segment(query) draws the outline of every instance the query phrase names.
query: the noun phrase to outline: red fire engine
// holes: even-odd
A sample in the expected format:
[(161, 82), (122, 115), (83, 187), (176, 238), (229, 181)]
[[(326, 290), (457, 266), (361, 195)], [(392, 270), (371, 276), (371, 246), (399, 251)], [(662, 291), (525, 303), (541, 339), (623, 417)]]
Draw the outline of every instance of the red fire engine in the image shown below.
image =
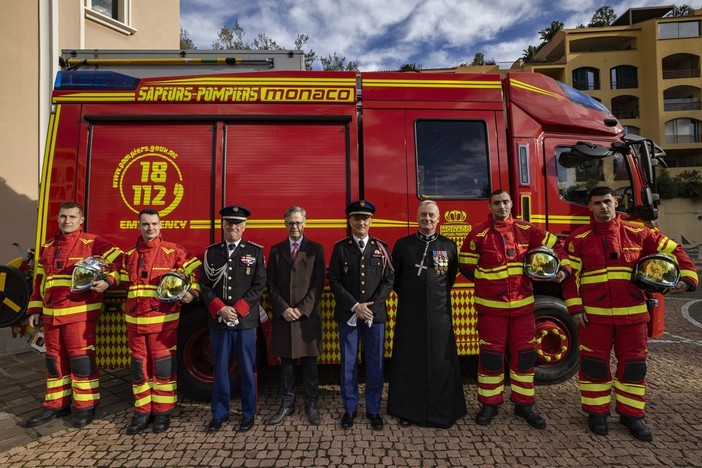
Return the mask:
[[(623, 136), (621, 125), (601, 103), (570, 87), (541, 74), (510, 72), (505, 74), (281, 71), (277, 69), (239, 73), (218, 67), (203, 70), (195, 63), (180, 67), (157, 59), (88, 60), (67, 56), (64, 70), (57, 74), (40, 192), (37, 246), (54, 232), (59, 203), (74, 199), (85, 206), (85, 230), (101, 235), (126, 250), (138, 236), (137, 213), (147, 206), (161, 211), (164, 238), (201, 255), (205, 247), (221, 239), (218, 211), (224, 205), (241, 204), (253, 211), (245, 237), (268, 248), (285, 236), (282, 215), (292, 203), (307, 208), (307, 235), (323, 244), (329, 257), (334, 242), (348, 234), (344, 208), (352, 199), (365, 198), (377, 205), (372, 234), (390, 244), (416, 230), (416, 208), (422, 199), (436, 199), (442, 211), (441, 233), (461, 244), (472, 226), (487, 219), (489, 193), (498, 188), (508, 189), (514, 201), (514, 215), (563, 236), (590, 219), (585, 200), (588, 189), (599, 184), (611, 185), (621, 197), (620, 210), (633, 219), (656, 219), (653, 166), (664, 153), (651, 141), (635, 135)], [(538, 283), (536, 304), (538, 352), (537, 382), (554, 383), (568, 379), (577, 369), (577, 332), (560, 297), (560, 290), (549, 283)], [(200, 303), (182, 310), (179, 341), (179, 390), (191, 398), (209, 399), (212, 374), (204, 307)], [(99, 323), (99, 363), (107, 369), (129, 365), (122, 308), (125, 294), (116, 291), (109, 296)], [(453, 291), (454, 326), (460, 355), (475, 355), (478, 349), (472, 284), (459, 276)], [(22, 324), (28, 286), (19, 285), (31, 271), (29, 260), (1, 268), (2, 326)], [(323, 299), (324, 345), (320, 363), (337, 363), (340, 358), (337, 329), (332, 319), (333, 297), (327, 289)], [(386, 356), (391, 356), (396, 297), (389, 298)]]

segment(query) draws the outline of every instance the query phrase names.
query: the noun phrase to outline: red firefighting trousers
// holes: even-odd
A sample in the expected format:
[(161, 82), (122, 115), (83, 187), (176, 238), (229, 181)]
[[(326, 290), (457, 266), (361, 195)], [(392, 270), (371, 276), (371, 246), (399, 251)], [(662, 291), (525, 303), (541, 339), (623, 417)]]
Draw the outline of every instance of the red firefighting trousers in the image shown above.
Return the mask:
[(625, 325), (603, 324), (592, 320), (579, 330), (580, 352), (579, 384), (581, 395), (581, 404), (584, 411), (590, 414), (601, 415), (609, 415), (612, 389), (612, 377), (610, 367), (610, 354), (613, 346), (617, 361), (617, 365), (614, 382), (614, 389), (617, 413), (635, 418), (644, 417), (645, 395), (645, 384), (647, 349), (647, 323)]
[(132, 388), (135, 400), (134, 409), (136, 413), (147, 414), (169, 414), (175, 408), (177, 400), (177, 363), (176, 359), (177, 329), (142, 334), (128, 329), (128, 340), (131, 352)]
[(534, 387), (534, 367), (536, 358), (535, 343), (535, 326), (533, 313), (528, 313), (513, 317), (506, 314), (497, 315), (487, 313), (483, 313), (478, 316), (477, 327), (480, 340), (478, 371), (478, 401), (484, 405), (498, 405), (503, 402), (505, 349), (509, 346), (510, 354), (509, 362), (510, 370), (511, 393), (510, 400), (517, 405), (531, 405), (535, 402)]
[(48, 373), (46, 397), (43, 406), (48, 409), (57, 410), (68, 407), (72, 404), (74, 411), (84, 411), (92, 409), (99, 404), (100, 399), (99, 386), (99, 371), (96, 364), (95, 354), (96, 337), (95, 333), (96, 321), (90, 320), (55, 326), (48, 322), (44, 326), (44, 337), (46, 349), (45, 359)]

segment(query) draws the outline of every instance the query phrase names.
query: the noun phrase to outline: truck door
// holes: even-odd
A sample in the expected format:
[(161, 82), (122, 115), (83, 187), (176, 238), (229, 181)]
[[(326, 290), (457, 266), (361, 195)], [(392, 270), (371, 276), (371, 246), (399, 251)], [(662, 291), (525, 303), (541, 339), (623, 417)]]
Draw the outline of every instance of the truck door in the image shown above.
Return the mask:
[(164, 239), (183, 245), (193, 253), (201, 257), (205, 247), (211, 243), (212, 170), (214, 125), (203, 123), (135, 123), (97, 121), (89, 124), (88, 175), (86, 186), (86, 228), (112, 241), (125, 250), (133, 247), (139, 235), (138, 212), (146, 207), (160, 211)]
[(350, 196), (350, 146), (348, 122), (342, 117), (331, 121), (283, 121), (229, 122), (226, 126), (223, 193), (224, 205), (241, 204), (253, 212), (247, 224), (246, 238), (264, 244), (266, 254), (272, 245), (284, 239), (286, 235), (283, 222), (283, 215), (287, 207), (294, 205), (304, 208), (307, 212), (306, 234), (312, 239), (323, 244), (328, 258), (335, 242), (346, 236), (346, 221), (344, 217), (344, 210)]

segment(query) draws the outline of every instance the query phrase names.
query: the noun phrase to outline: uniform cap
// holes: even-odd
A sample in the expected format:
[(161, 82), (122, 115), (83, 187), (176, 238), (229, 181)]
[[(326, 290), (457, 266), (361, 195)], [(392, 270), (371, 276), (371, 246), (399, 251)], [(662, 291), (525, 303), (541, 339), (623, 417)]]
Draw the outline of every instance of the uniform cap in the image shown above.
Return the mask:
[(373, 215), (376, 211), (376, 207), (370, 201), (364, 200), (358, 200), (351, 203), (346, 207), (346, 211), (347, 217), (349, 216), (356, 215), (369, 217)]
[(242, 206), (236, 205), (232, 205), (222, 208), (219, 213), (222, 219), (241, 222), (246, 220), (252, 213), (247, 209)]

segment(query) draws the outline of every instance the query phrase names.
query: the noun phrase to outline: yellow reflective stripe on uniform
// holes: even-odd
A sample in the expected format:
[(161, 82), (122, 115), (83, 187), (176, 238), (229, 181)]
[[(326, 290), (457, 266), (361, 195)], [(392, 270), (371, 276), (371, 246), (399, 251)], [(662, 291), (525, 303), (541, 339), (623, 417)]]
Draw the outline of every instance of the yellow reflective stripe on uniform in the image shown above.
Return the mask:
[(523, 265), (522, 263), (513, 262), (506, 264), (508, 265), (492, 269), (488, 269), (478, 268), (475, 274), (475, 279), (480, 279), (495, 280), (506, 279), (511, 276), (520, 276), (524, 274)]
[(139, 325), (149, 325), (154, 324), (163, 323), (176, 320), (179, 318), (179, 313), (174, 313), (170, 314), (165, 314), (157, 316), (147, 317), (135, 317), (130, 315), (126, 315), (126, 322), (130, 324)]
[(153, 384), (153, 389), (167, 392), (174, 391), (177, 389), (177, 384), (175, 381), (171, 382), (165, 382), (161, 383), (161, 382), (154, 381)]
[(135, 401), (134, 406), (137, 407), (142, 407), (150, 404), (152, 400), (152, 399), (150, 394), (147, 395), (141, 398), (135, 398)]
[(63, 391), (59, 392), (56, 392), (46, 393), (45, 397), (45, 401), (52, 401), (61, 399), (65, 397), (69, 397), (73, 393), (71, 389), (69, 388)]
[(584, 405), (596, 406), (609, 404), (611, 401), (611, 394), (605, 396), (594, 398), (585, 397), (581, 397), (581, 403)]
[(77, 380), (73, 380), (72, 385), (75, 388), (82, 390), (91, 390), (99, 387), (99, 379), (92, 379), (94, 380), (89, 380), (85, 381), (81, 380), (79, 381)]
[(73, 392), (72, 398), (77, 401), (85, 402), (90, 401), (96, 401), (100, 399), (100, 397), (99, 393), (87, 393), (85, 394), (81, 393)]
[(514, 385), (511, 385), (511, 392), (514, 393), (530, 397), (535, 395), (535, 391), (534, 387), (528, 388), (526, 388)]
[(502, 385), (494, 389), (486, 389), (479, 387), (478, 388), (478, 395), (485, 397), (490, 397), (495, 396), (501, 394), (504, 390), (504, 386)]
[(50, 309), (48, 308), (44, 309), (44, 315), (48, 315), (56, 317), (62, 317), (85, 312), (102, 309), (102, 303), (94, 303), (92, 304), (87, 304), (79, 306), (57, 309)]
[(112, 247), (106, 252), (102, 254), (102, 257), (110, 263), (112, 263), (122, 252), (119, 248), (115, 247)]
[(70, 287), (72, 283), (72, 282), (71, 278), (67, 279), (56, 279), (52, 278), (46, 280), (46, 288), (61, 287)]
[(575, 298), (565, 300), (565, 303), (566, 307), (571, 308), (569, 307), (575, 306), (582, 305), (582, 300), (579, 296)]
[(510, 371), (510, 380), (525, 383), (532, 383), (534, 379), (534, 373), (522, 374), (518, 374), (512, 371)]
[(152, 398), (153, 403), (176, 403), (177, 399), (176, 395), (162, 395), (154, 394), (153, 393)]
[(28, 309), (38, 308), (42, 308), (43, 306), (43, 302), (39, 300), (40, 301), (30, 301), (28, 305)]
[(682, 270), (680, 271), (681, 277), (694, 278), (694, 280), (698, 281), (698, 275), (696, 271), (690, 270)]
[(617, 402), (630, 406), (637, 409), (643, 410), (645, 407), (645, 402), (643, 401), (631, 399), (624, 396), (618, 393), (615, 396)]
[(647, 313), (648, 309), (646, 304), (632, 306), (616, 308), (603, 308), (584, 306), (585, 312), (589, 314), (610, 316), (611, 315), (616, 316), (620, 316), (631, 315), (641, 313)]
[(149, 391), (152, 387), (152, 381), (147, 381), (147, 382), (140, 384), (132, 384), (132, 390), (134, 394), (141, 393), (147, 391)]
[(612, 386), (612, 382), (610, 381), (602, 383), (594, 383), (587, 381), (581, 381), (579, 384), (579, 389), (582, 391), (600, 392), (603, 391), (610, 391)]
[(459, 264), (462, 264), (473, 265), (477, 264), (478, 259), (478, 255), (474, 253), (463, 252), (459, 252), (458, 258)]
[(581, 276), (581, 285), (594, 284), (605, 283), (611, 280), (624, 280), (628, 281), (631, 280), (632, 272), (633, 270), (629, 269), (629, 271), (617, 272), (608, 272), (604, 274), (594, 276), (592, 275), (584, 276), (586, 275)]
[(497, 384), (502, 383), (504, 379), (504, 375), (495, 376), (491, 376), (483, 374), (479, 374), (478, 376), (478, 380), (482, 383), (487, 384)]
[(201, 262), (195, 257), (193, 257), (193, 258), (185, 262), (182, 268), (187, 273), (185, 274), (191, 275), (197, 268), (201, 266)]
[(645, 396), (645, 386), (638, 384), (625, 383), (615, 380), (614, 385), (616, 389), (635, 395), (641, 396)]
[(546, 232), (546, 234), (542, 242), (542, 244), (549, 248), (551, 248), (556, 244), (557, 238), (557, 237), (549, 232)]
[(513, 301), (495, 301), (482, 298), (475, 296), (474, 299), (474, 303), (493, 308), (504, 309), (508, 309), (525, 306), (534, 303), (534, 297), (532, 296), (525, 298), (521, 300)]
[(47, 389), (58, 388), (71, 383), (71, 379), (70, 375), (59, 379), (51, 378), (47, 379), (46, 383), (47, 387)]

